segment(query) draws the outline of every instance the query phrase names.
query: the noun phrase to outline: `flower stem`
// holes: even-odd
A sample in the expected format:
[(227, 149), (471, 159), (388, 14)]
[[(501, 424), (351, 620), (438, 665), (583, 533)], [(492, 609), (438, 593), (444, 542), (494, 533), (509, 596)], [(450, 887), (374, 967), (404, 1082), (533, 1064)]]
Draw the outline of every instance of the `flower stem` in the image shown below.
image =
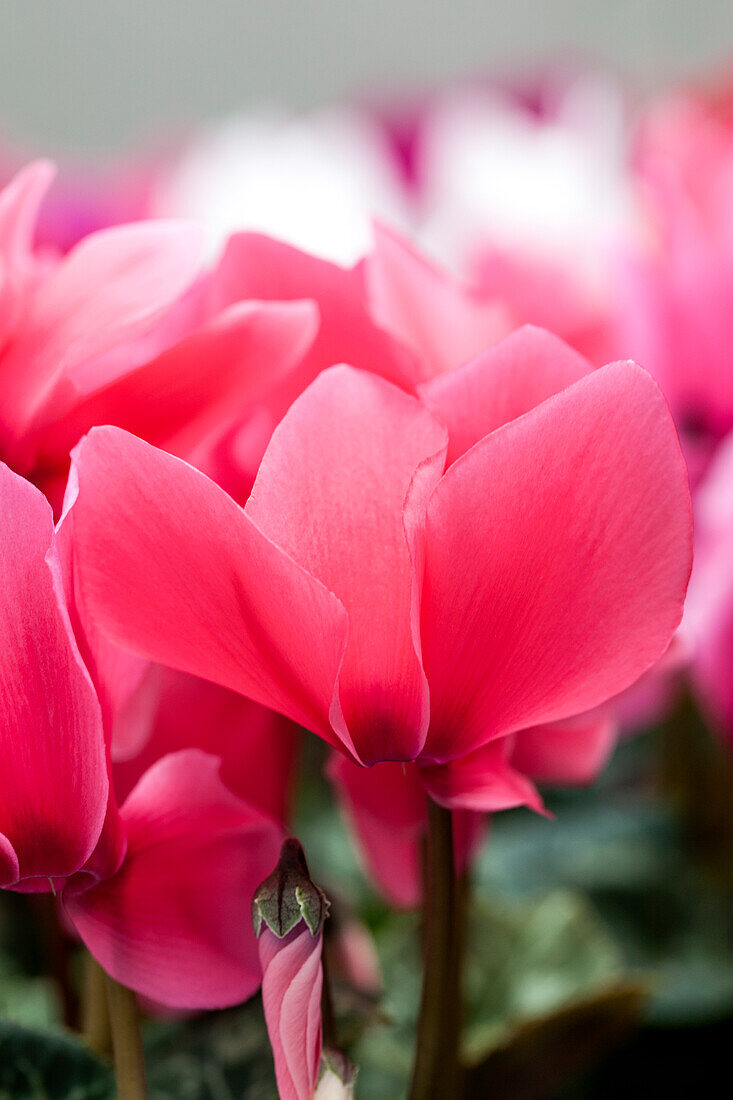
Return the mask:
[(144, 1062), (139, 1015), (134, 993), (118, 983), (108, 975), (105, 975), (111, 1029), (118, 1100), (146, 1100), (147, 1092), (145, 1078)]
[(444, 1100), (460, 1097), (459, 1047), (462, 1013), (461, 998), (461, 957), (462, 935), (458, 918), (458, 894), (454, 862), (452, 813), (428, 799), (428, 840), (426, 848), (424, 875), (424, 961), (423, 986), (410, 1100)]
[(82, 1033), (90, 1049), (96, 1054), (103, 1057), (109, 1057), (112, 1043), (106, 985), (106, 974), (91, 954), (86, 951), (84, 959), (84, 977), (82, 1007)]

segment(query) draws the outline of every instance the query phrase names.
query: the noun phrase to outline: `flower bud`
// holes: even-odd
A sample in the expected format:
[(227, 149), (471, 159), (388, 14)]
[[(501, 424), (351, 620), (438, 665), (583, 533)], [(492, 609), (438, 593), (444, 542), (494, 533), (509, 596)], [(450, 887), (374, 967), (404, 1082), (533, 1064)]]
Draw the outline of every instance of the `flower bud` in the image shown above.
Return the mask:
[(262, 987), (263, 1007), (274, 1059), (277, 1082), (281, 1100), (314, 1100), (321, 1062), (322, 1034), (321, 1013), (323, 924), (329, 907), (326, 897), (310, 878), (302, 847), (297, 840), (290, 838), (284, 842), (277, 867), (256, 892), (253, 904), (253, 921), (256, 934), (259, 938), (259, 954), (263, 972)]

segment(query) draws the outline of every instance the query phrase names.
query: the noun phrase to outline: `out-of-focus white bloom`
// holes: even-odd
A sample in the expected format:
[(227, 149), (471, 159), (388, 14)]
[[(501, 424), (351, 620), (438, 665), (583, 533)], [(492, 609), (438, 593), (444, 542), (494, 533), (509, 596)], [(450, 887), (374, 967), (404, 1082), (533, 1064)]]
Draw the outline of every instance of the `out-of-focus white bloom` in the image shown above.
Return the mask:
[(312, 1100), (352, 1100), (354, 1093), (355, 1075), (347, 1073), (345, 1081), (337, 1070), (331, 1065), (326, 1062)]
[(572, 266), (595, 281), (608, 253), (631, 223), (632, 202), (628, 175), (623, 105), (615, 88), (597, 78), (583, 78), (567, 85), (546, 114), (533, 113), (508, 95), (496, 91), (457, 89), (437, 101), (424, 124), (418, 173), (424, 188), (424, 239), (445, 261), (464, 268), (473, 262), (484, 246), (525, 254), (526, 259)]
[(326, 259), (348, 265), (360, 259), (372, 245), (371, 224), (375, 217), (397, 227), (407, 227), (407, 204), (397, 169), (381, 129), (365, 114), (354, 109), (330, 108), (295, 117), (277, 109), (264, 109), (230, 119), (194, 139), (161, 180), (154, 203), (156, 214), (197, 218), (209, 226), (213, 247), (219, 246), (232, 231), (249, 230), (264, 232)]

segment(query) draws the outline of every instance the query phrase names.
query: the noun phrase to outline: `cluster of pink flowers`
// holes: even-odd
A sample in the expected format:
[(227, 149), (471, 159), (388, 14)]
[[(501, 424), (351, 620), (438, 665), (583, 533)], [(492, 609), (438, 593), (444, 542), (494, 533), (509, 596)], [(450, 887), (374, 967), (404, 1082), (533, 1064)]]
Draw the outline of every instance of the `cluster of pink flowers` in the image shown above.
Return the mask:
[[(54, 172), (44, 161), (20, 170), (0, 194), (0, 620), (0, 887), (54, 893), (77, 934), (109, 976), (156, 1003), (182, 1009), (237, 1004), (261, 986), (282, 1100), (347, 1094), (350, 1075), (321, 1056), (321, 912), (303, 898), (306, 868), (288, 886), (301, 909), (273, 916), (259, 892), (259, 944), (248, 920), (256, 889), (271, 875), (287, 831), (303, 729), (329, 745), (328, 776), (375, 884), (396, 907), (420, 905), (422, 847), (431, 801), (452, 812), (456, 864), (468, 863), (491, 813), (521, 805), (544, 812), (537, 784), (586, 784), (600, 772), (621, 730), (673, 668), (686, 671), (714, 725), (733, 739), (733, 370), (729, 334), (733, 291), (733, 96), (685, 92), (652, 104), (631, 127), (608, 86), (585, 80), (526, 97), (484, 86), (459, 89), (385, 121), (372, 110), (308, 120), (258, 118), (199, 140), (97, 216), (93, 231), (78, 231), (61, 213), (37, 222)], [(696, 560), (686, 609), (695, 506)]]

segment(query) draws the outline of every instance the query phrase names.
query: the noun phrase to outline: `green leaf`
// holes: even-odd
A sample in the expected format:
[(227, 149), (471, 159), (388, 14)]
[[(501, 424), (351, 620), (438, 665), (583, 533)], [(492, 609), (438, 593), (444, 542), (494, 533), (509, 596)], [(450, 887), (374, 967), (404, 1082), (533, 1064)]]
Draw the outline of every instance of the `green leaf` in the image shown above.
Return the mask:
[(0, 976), (0, 1021), (7, 1021), (32, 1027), (49, 1028), (60, 1023), (60, 1010), (58, 993), (55, 985), (50, 979), (9, 974)]
[(278, 1100), (271, 1054), (259, 997), (240, 1007), (220, 1012), (212, 1012), (184, 1021), (157, 1022), (150, 1025), (146, 1045), (146, 1058), (150, 1100)]
[(468, 1071), (465, 1082), (466, 1100), (481, 1100), (488, 1096), (505, 1096), (517, 1100), (537, 1100), (552, 1095), (628, 1036), (637, 1027), (646, 996), (646, 987), (634, 982), (619, 982), (613, 986), (571, 1003), (543, 1016), (519, 1024), (489, 1056)]
[[(471, 907), (465, 974), (466, 1017), (463, 1050), (464, 1062), (477, 1067), (498, 1049), (509, 1046), (530, 1024), (538, 1027), (556, 1015), (609, 996), (620, 987), (630, 991), (636, 1005), (643, 993), (639, 984), (626, 985), (622, 954), (590, 904), (582, 896), (566, 891), (552, 891), (534, 901), (491, 901), (476, 897)], [(419, 920), (412, 915), (394, 915), (377, 933), (377, 944), (387, 988), (380, 1006), (385, 1022), (369, 1029), (351, 1055), (360, 1069), (359, 1100), (384, 1100), (385, 1096), (403, 1096), (410, 1073), (420, 989)]]
[(644, 973), (652, 990), (646, 1017), (656, 1025), (674, 1026), (699, 1024), (729, 1016), (733, 1010), (733, 891), (729, 883), (703, 862), (682, 814), (667, 801), (652, 778), (658, 770), (658, 746), (652, 737), (640, 737), (621, 747), (607, 776), (593, 789), (549, 796), (548, 803), (558, 816), (553, 823), (519, 810), (494, 817), (490, 841), (481, 853), (475, 873), (477, 891), (493, 896), (527, 898), (558, 884), (587, 898), (600, 916), (622, 952), (625, 967)]
[(555, 891), (535, 902), (521, 906), (478, 904), (472, 916), (469, 950), (466, 962), (466, 1025), (464, 1037), (464, 1056), (470, 1062), (478, 1061), (507, 1038), (519, 1024), (545, 1016), (605, 988), (621, 974), (622, 955), (589, 904), (581, 897), (566, 891)]
[(111, 1070), (96, 1058), (79, 1042), (60, 1032), (47, 1032), (28, 1029), (8, 1022), (0, 1022), (0, 1100), (112, 1100), (115, 1094)]

